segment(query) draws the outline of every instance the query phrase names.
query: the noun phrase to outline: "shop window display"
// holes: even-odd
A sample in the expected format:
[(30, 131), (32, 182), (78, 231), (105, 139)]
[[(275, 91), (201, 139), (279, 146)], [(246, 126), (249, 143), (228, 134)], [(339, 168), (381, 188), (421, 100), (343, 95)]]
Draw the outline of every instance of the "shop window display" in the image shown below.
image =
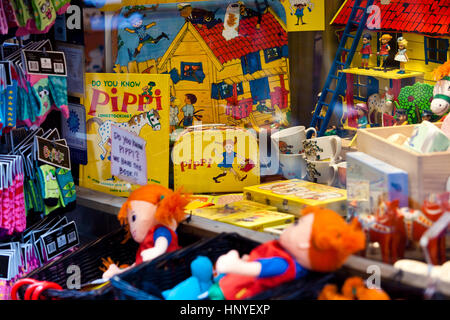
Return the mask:
[[(335, 0), (153, 1), (125, 0), (113, 1), (36, 1), (0, 1), (0, 35), (2, 42), (0, 69), (0, 299), (28, 300), (55, 299), (244, 300), (261, 299), (380, 300), (449, 298), (448, 263), (448, 224), (450, 220), (450, 28), (450, 3), (438, 0)], [(75, 288), (68, 285), (67, 276), (59, 272), (75, 262), (85, 274)], [(378, 288), (369, 287), (366, 265), (377, 265), (383, 280)], [(111, 226), (93, 223), (113, 213)]]

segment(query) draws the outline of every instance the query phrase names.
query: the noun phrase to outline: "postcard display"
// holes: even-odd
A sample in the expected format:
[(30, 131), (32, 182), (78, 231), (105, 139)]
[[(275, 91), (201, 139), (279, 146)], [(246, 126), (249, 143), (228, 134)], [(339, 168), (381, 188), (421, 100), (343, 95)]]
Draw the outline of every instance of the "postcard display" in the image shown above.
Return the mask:
[[(147, 182), (160, 184), (167, 187), (169, 178), (169, 75), (121, 74), (87, 74), (86, 76), (86, 97), (84, 103), (86, 111), (87, 128), (88, 164), (80, 167), (80, 186), (85, 187), (118, 196), (128, 196), (129, 192), (138, 188), (137, 179), (120, 179), (112, 174), (111, 166), (112, 154), (112, 144), (119, 143), (123, 148), (116, 148), (123, 153), (121, 157), (117, 156), (123, 167), (120, 178), (132, 171), (139, 176), (143, 175), (147, 177)], [(146, 165), (141, 165), (143, 161), (135, 156), (143, 157), (136, 151), (141, 145), (145, 146)], [(130, 137), (126, 140), (117, 141), (117, 135), (111, 135), (116, 129), (130, 133), (119, 137)], [(136, 168), (137, 163), (140, 167)]]
[(258, 129), (263, 126), (279, 123), (287, 125), (290, 117), (289, 66), (286, 18), (286, 10), (283, 4), (277, 1), (264, 2), (244, 1), (245, 14), (239, 13), (242, 8), (230, 5), (224, 1), (196, 1), (189, 5), (185, 3), (173, 3), (142, 6), (124, 6), (114, 20), (113, 49), (114, 71), (118, 73), (170, 74), (171, 114), (171, 129), (187, 127), (200, 120), (203, 124), (217, 123)]

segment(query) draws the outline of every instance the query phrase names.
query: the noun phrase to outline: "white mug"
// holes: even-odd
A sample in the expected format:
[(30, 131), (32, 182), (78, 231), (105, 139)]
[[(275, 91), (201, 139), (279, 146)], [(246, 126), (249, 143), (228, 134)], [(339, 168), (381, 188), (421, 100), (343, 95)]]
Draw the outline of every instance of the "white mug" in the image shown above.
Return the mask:
[(316, 161), (306, 160), (307, 164), (308, 180), (312, 182), (322, 184), (326, 184), (330, 186), (334, 185), (338, 176), (338, 165), (331, 161)]
[(272, 143), (276, 150), (281, 154), (299, 154), (303, 153), (304, 148), (303, 143), (306, 139), (307, 133), (312, 130), (317, 137), (317, 133), (315, 128), (309, 128), (307, 129), (303, 126), (296, 126), (279, 131), (271, 135)]
[(307, 174), (306, 165), (306, 161), (301, 154), (280, 154), (279, 157), (280, 164), (283, 176), (288, 180), (293, 179), (301, 179), (305, 178)]
[(334, 162), (338, 161), (340, 157), (342, 149), (342, 141), (340, 137), (336, 136), (326, 136), (317, 138), (305, 140), (303, 144), (304, 146), (305, 157), (309, 160), (313, 161), (324, 160), (330, 160)]

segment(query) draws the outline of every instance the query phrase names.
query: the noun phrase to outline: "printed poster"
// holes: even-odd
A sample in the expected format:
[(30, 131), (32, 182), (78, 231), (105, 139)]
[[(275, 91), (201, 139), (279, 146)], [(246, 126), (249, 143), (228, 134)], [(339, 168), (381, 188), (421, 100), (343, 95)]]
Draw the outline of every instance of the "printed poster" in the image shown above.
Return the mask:
[(114, 71), (118, 73), (136, 73), (169, 74), (170, 78), (171, 114), (170, 126), (172, 131), (201, 123), (206, 124), (217, 123), (256, 129), (258, 132), (261, 127), (288, 125), (291, 114), (290, 101), (288, 39), (286, 21), (286, 9), (280, 1), (206, 1), (169, 3), (128, 6), (123, 7), (113, 20), (113, 49)]
[(146, 141), (147, 173), (147, 183), (156, 183), (168, 187), (169, 171), (169, 75), (121, 74), (106, 74), (86, 73), (86, 98), (84, 102), (86, 113), (86, 122), (88, 157), (88, 164), (80, 168), (80, 186), (118, 196), (128, 196), (130, 192), (140, 187), (119, 179), (111, 174), (111, 131), (113, 126), (126, 130)]
[(279, 0), (282, 2), (285, 9), (287, 13), (287, 28), (289, 32), (306, 31), (321, 31), (325, 30), (325, 0)]

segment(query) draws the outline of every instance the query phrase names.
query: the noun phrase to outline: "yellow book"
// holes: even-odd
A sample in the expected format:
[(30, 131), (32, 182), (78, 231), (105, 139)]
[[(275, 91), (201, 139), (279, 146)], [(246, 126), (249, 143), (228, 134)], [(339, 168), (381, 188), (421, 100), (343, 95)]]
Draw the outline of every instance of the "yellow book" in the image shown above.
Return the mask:
[(147, 177), (145, 182), (159, 184), (168, 188), (169, 180), (169, 108), (170, 92), (168, 75), (92, 73), (86, 73), (85, 78), (86, 95), (83, 101), (86, 111), (86, 119), (88, 163), (86, 166), (80, 166), (80, 186), (118, 196), (126, 197), (134, 190), (141, 186), (120, 179), (112, 175), (111, 168), (111, 147), (113, 126), (127, 131), (131, 135), (136, 136), (136, 140), (145, 140), (145, 159), (137, 159), (134, 154), (129, 154), (130, 162), (136, 165), (142, 162), (146, 163), (146, 168), (142, 167), (138, 175)]
[(263, 232), (268, 233), (275, 235), (281, 235), (285, 229), (292, 225), (293, 221), (292, 223), (284, 224), (271, 227), (264, 228)]
[(262, 231), (266, 228), (281, 225), (293, 223), (295, 219), (294, 215), (282, 213), (274, 211), (266, 210), (260, 210), (251, 212), (243, 213), (237, 213), (224, 218), (218, 219), (218, 221), (253, 230), (258, 231)]
[(322, 206), (335, 211), (344, 216), (347, 214), (347, 194), (346, 190), (320, 184), (310, 182), (298, 179), (289, 180), (274, 182), (244, 188), (245, 199), (275, 206), (282, 212), (287, 212), (299, 216), (302, 209), (309, 206)]
[(260, 210), (275, 210), (276, 212), (276, 207), (266, 205), (251, 201), (243, 200), (232, 203), (224, 205), (217, 205), (210, 207), (200, 208), (192, 210), (191, 213), (194, 215), (210, 219), (211, 220), (218, 220), (235, 214), (250, 213)]

